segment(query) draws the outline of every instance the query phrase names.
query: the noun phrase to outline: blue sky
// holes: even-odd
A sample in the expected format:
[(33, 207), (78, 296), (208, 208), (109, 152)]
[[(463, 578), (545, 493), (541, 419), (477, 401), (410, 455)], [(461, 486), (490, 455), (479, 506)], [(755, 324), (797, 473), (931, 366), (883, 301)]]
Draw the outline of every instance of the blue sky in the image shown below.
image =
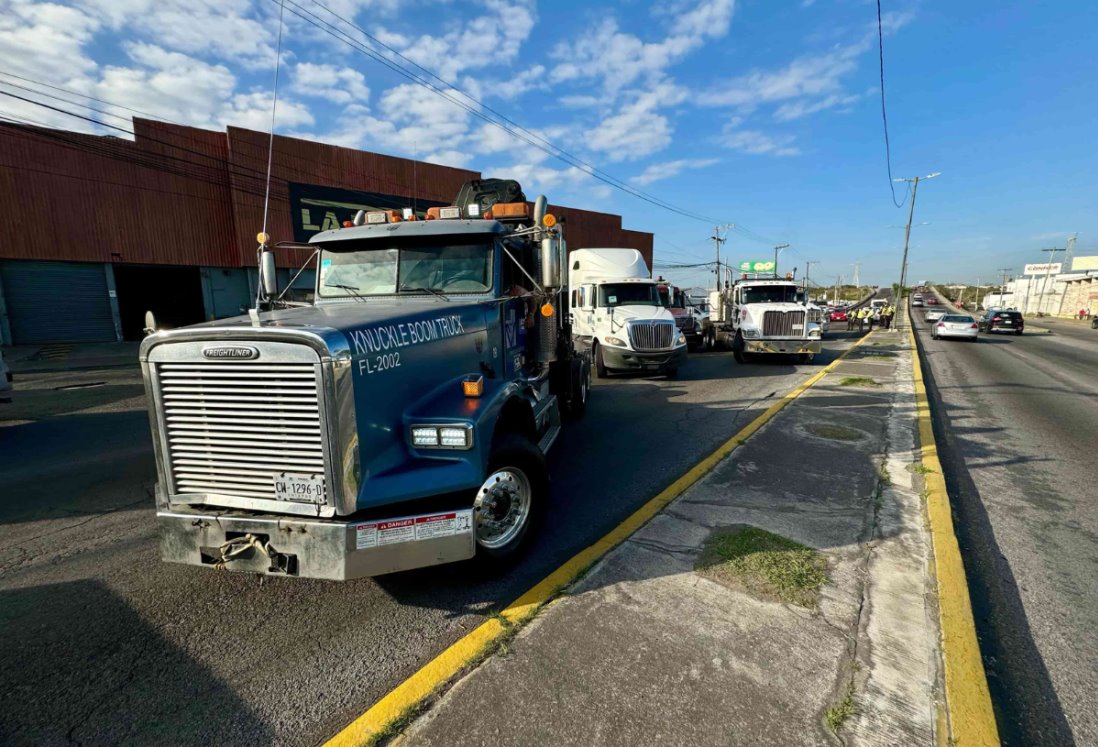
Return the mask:
[[(735, 223), (722, 254), (734, 261), (772, 257), (768, 241), (789, 242), (780, 262), (784, 270), (815, 260), (811, 276), (830, 283), (860, 261), (862, 282), (891, 282), (898, 274), (906, 209), (895, 209), (888, 188), (880, 112), (875, 4), (861, 0), (679, 0), (598, 4), (501, 0), (432, 3), (415, 0), (322, 0), (323, 4), (437, 75), (474, 109), (486, 105), (590, 164), (652, 195), (722, 223)], [(1019, 269), (1078, 231), (1077, 254), (1098, 254), (1096, 122), (1098, 118), (1097, 4), (1090, 2), (884, 2), (887, 101), (895, 176), (943, 173), (920, 188), (912, 235), (911, 275), (942, 280), (989, 280), (1001, 266)], [(78, 0), (65, 4), (26, 0), (0, 0), (0, 70), (180, 122), (218, 129), (230, 124), (267, 129), (279, 0)], [(626, 227), (656, 233), (656, 262), (706, 261), (712, 259), (711, 225), (656, 208), (526, 145), (299, 19), (287, 3), (278, 132), (481, 170), (488, 175), (519, 178), (530, 195), (543, 190), (553, 201), (623, 214)], [(72, 129), (94, 129), (92, 124), (1, 96), (0, 115)], [(125, 126), (129, 111), (62, 93), (73, 102), (61, 106)], [(0, 74), (0, 90), (26, 95), (36, 85)], [(684, 284), (709, 284), (705, 270), (665, 272)], [(293, 0), (316, 18), (338, 22), (313, 0)], [(78, 107), (82, 100), (117, 116), (113, 118)], [(349, 24), (338, 24), (349, 36), (368, 44)]]

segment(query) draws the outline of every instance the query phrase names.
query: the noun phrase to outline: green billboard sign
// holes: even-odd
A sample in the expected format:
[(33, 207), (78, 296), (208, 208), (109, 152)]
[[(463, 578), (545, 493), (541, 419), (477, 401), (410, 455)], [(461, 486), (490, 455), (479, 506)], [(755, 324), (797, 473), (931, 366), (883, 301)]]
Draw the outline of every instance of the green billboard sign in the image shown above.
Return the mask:
[(775, 262), (769, 261), (743, 261), (739, 263), (738, 268), (739, 272), (752, 273), (774, 272), (775, 268)]

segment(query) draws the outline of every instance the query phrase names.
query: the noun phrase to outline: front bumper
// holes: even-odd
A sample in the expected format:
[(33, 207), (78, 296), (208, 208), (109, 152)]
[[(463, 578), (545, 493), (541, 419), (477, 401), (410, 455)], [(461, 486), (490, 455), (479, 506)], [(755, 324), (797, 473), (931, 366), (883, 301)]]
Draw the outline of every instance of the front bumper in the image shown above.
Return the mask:
[(645, 370), (662, 371), (671, 368), (677, 368), (684, 364), (687, 358), (687, 346), (683, 345), (669, 351), (651, 352), (638, 352), (622, 348), (617, 348), (606, 346), (601, 347), (604, 364), (608, 369), (638, 371)]
[(822, 342), (818, 340), (810, 340), (746, 339), (744, 351), (750, 353), (797, 354), (819, 354), (822, 349)]
[[(476, 553), (472, 508), (429, 514), (357, 521), (344, 521), (255, 514), (187, 506), (161, 510), (157, 514), (163, 561), (222, 568), (232, 571), (336, 580), (346, 580), (389, 573), (468, 559)], [(218, 564), (224, 543), (249, 536), (254, 536), (262, 547), (250, 547), (224, 564)]]

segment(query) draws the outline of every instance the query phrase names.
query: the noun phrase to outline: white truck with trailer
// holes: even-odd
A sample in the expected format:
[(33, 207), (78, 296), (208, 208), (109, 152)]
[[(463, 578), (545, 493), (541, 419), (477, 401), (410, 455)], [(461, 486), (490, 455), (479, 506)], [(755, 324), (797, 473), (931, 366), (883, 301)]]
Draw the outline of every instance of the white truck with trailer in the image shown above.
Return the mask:
[(572, 251), (568, 256), (571, 292), (569, 296), (573, 335), (577, 349), (590, 351), (597, 377), (603, 378), (616, 371), (652, 371), (673, 378), (687, 358), (687, 339), (677, 327), (674, 315), (660, 302), (657, 282), (651, 279), (648, 265), (639, 251), (627, 248), (591, 248)]
[(796, 355), (801, 362), (810, 362), (822, 349), (821, 341), (823, 332), (821, 324), (810, 320), (810, 309), (804, 304), (801, 289), (792, 278), (749, 278), (744, 276), (730, 287), (711, 296), (713, 302), (711, 311), (718, 341), (731, 348), (737, 361), (743, 363), (751, 361), (755, 355), (770, 354)]

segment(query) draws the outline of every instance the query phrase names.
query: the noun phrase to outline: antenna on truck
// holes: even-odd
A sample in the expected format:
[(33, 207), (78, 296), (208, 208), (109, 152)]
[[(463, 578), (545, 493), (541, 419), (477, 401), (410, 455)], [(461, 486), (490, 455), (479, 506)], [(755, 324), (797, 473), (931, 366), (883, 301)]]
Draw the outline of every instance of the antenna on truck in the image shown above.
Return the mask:
[[(285, 0), (280, 0), (280, 6), (274, 76), (271, 120), (269, 135), (266, 181), (263, 208), (262, 230), (257, 236), (258, 245), (257, 254), (259, 270), (259, 283), (257, 283), (256, 304), (257, 310), (262, 295), (272, 299), (277, 291), (277, 282), (273, 258), (268, 249), (270, 237), (267, 231), (272, 167), (273, 163), (273, 144), (278, 96), (278, 89), (283, 30), (283, 21)], [(253, 322), (257, 321), (257, 317), (253, 313), (252, 318)]]

